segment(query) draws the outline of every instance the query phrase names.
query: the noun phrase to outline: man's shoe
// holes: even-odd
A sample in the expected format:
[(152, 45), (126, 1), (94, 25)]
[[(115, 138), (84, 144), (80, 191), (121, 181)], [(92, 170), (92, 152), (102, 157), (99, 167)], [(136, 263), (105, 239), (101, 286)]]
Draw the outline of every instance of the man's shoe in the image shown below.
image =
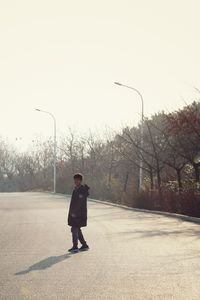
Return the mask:
[(85, 245), (82, 245), (79, 249), (79, 251), (84, 251), (89, 250), (89, 247), (86, 243)]
[(79, 251), (78, 247), (76, 246), (71, 247), (73, 248), (68, 249), (68, 252), (74, 253)]

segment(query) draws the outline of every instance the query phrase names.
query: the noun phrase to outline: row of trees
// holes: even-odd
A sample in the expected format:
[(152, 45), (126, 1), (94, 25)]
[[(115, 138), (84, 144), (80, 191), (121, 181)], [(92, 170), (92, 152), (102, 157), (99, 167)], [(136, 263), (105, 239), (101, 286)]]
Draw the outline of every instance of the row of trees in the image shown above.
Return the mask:
[[(58, 192), (70, 193), (72, 186), (72, 174), (78, 171), (85, 175), (85, 179), (91, 187), (91, 196), (133, 206), (152, 209), (160, 209), (200, 216), (200, 201), (199, 197), (200, 189), (200, 102), (196, 102), (170, 114), (162, 112), (154, 115), (150, 118), (145, 118), (144, 123), (132, 128), (126, 127), (119, 133), (106, 132), (103, 137), (91, 133), (87, 136), (81, 136), (70, 130), (59, 139), (58, 150), (57, 172), (58, 170), (57, 184)], [(52, 139), (44, 141), (40, 140), (35, 140), (29, 151), (22, 153), (17, 152), (7, 141), (0, 140), (0, 191), (50, 190), (52, 188), (53, 156)], [(138, 193), (139, 162), (142, 158), (143, 164), (144, 179), (142, 192)], [(143, 141), (141, 145), (141, 126), (143, 126)]]

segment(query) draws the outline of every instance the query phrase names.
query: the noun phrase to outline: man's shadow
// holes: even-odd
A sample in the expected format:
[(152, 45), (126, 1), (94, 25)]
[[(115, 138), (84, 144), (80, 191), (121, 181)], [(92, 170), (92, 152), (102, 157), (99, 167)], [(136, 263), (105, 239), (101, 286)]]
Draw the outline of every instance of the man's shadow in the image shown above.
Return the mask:
[(28, 273), (32, 271), (40, 270), (44, 270), (51, 267), (56, 264), (63, 261), (68, 258), (72, 255), (70, 252), (69, 254), (65, 254), (58, 256), (52, 256), (42, 260), (30, 266), (28, 269), (15, 273), (15, 275), (23, 275)]

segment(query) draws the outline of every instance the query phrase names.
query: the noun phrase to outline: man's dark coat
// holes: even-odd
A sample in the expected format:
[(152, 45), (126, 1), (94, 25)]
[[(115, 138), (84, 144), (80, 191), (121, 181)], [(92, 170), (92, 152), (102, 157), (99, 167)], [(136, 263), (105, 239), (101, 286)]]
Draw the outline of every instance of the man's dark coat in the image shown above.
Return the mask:
[(77, 188), (76, 186), (73, 192), (70, 204), (68, 218), (68, 225), (71, 226), (78, 227), (82, 227), (87, 226), (87, 198), (89, 194), (89, 187), (86, 185), (81, 185), (81, 186)]

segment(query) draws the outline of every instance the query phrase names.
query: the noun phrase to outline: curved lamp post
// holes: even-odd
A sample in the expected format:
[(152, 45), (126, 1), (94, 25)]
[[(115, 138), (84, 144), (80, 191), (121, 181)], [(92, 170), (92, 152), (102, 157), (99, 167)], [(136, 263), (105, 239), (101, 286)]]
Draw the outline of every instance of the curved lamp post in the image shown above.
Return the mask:
[(51, 113), (50, 112), (39, 109), (35, 109), (36, 111), (45, 113), (51, 116), (53, 120), (54, 124), (54, 177), (53, 175), (54, 179), (54, 193), (56, 193), (56, 169), (57, 153), (57, 147), (56, 132), (56, 120), (55, 116)]
[[(135, 91), (139, 96), (141, 100), (142, 109), (141, 120), (141, 150), (140, 150), (142, 153), (143, 144), (144, 140), (143, 139), (143, 130), (144, 114), (144, 102), (142, 94), (141, 95), (140, 91), (135, 88), (134, 87), (125, 85), (118, 82), (114, 82), (114, 84), (131, 89)], [(139, 176), (139, 190), (143, 189), (142, 188), (143, 180), (143, 161), (141, 157), (140, 161)]]

